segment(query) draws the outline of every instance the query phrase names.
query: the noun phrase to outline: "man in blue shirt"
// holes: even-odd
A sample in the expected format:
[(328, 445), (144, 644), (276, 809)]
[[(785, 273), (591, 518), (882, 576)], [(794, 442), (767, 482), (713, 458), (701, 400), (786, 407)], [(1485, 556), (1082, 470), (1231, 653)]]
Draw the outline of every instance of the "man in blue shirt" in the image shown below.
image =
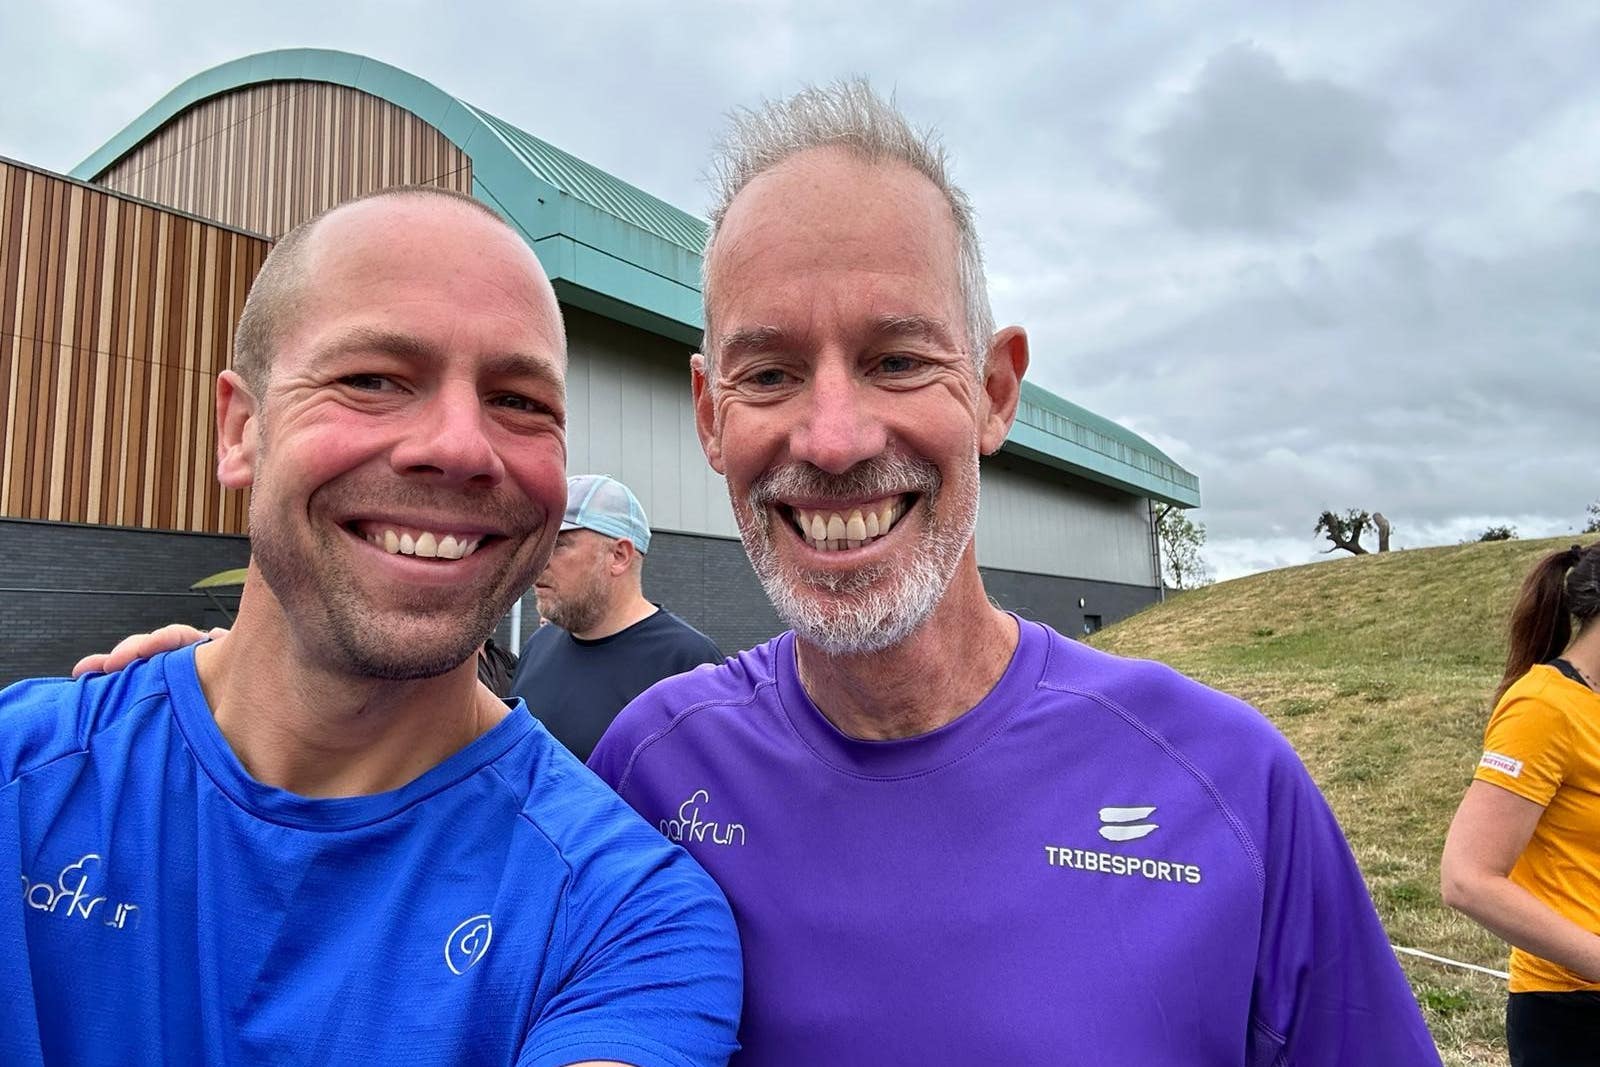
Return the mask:
[(628, 487), (612, 477), (590, 474), (569, 477), (566, 510), (551, 558), (535, 583), (541, 613), (549, 624), (538, 627), (526, 642), (511, 687), (549, 731), (580, 759), (586, 759), (619, 710), (657, 681), (723, 658), (715, 643), (679, 617), (643, 596), (642, 573), (651, 535), (644, 508)]
[(530, 248), (490, 210), (458, 194), (403, 189), (347, 204), (283, 237), (254, 285), (237, 333), (235, 369), (218, 380), (218, 476), (227, 488), (251, 490), (252, 559), (235, 625), (228, 638), (154, 658), (118, 674), (22, 683), (0, 694), (0, 884), (11, 897), (0, 903), (0, 1063), (187, 1063), (598, 1064), (674, 1067), (724, 1063), (733, 1050), (740, 992), (738, 947), (727, 905), (709, 879), (568, 755), (533, 721), (476, 683), (475, 650), (548, 557), (565, 503), (564, 334), (556, 299)]

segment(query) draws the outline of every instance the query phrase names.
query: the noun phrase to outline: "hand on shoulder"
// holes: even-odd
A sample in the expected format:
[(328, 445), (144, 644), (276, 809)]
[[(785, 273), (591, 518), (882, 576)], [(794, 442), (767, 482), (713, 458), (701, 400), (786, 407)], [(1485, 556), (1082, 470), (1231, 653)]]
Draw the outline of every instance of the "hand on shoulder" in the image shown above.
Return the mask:
[(76, 663), (70, 673), (75, 678), (90, 672), (111, 673), (120, 670), (135, 661), (178, 649), (208, 639), (220, 641), (228, 635), (228, 629), (218, 627), (206, 632), (184, 624), (169, 624), (151, 632), (132, 635), (123, 639), (109, 653), (98, 653), (85, 656)]

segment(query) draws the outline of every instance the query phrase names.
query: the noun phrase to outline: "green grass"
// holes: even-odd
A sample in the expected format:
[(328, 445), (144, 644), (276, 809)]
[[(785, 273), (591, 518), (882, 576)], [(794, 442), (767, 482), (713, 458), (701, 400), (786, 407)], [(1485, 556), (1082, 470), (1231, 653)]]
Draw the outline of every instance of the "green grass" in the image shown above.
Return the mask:
[[(1473, 771), (1505, 650), (1506, 620), (1519, 583), (1540, 556), (1573, 543), (1568, 538), (1474, 544), (1348, 558), (1259, 574), (1179, 595), (1095, 635), (1094, 645), (1120, 654), (1158, 659), (1260, 707), (1294, 744), (1340, 818), (1393, 943), (1504, 971), (1506, 947), (1494, 937), (1441, 904), (1438, 887), (1438, 861), (1448, 823)], [(1498, 979), (1407, 957), (1402, 962), (1447, 1065), (1504, 1064), (1503, 985)]]

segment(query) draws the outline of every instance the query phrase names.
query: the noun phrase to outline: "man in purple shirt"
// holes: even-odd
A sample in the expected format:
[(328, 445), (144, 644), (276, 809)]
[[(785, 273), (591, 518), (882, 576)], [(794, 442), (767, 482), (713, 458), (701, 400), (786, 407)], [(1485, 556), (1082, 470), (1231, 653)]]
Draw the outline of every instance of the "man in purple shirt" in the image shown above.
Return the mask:
[(1440, 1062), (1335, 819), (1286, 741), (1253, 709), (1156, 664), (1112, 658), (996, 608), (986, 598), (974, 551), (979, 459), (1006, 439), (1029, 354), (1023, 330), (992, 326), (970, 207), (946, 176), (942, 154), (860, 81), (805, 93), (738, 118), (722, 159), (705, 269), (705, 338), (692, 375), (698, 427), (709, 462), (726, 477), (747, 553), (790, 631), (758, 649), (658, 684), (623, 711), (589, 764), (669, 839), (683, 844), (721, 884), (738, 917), (746, 969), (742, 1066), (911, 1064), (1246, 1065), (1432, 1065)]

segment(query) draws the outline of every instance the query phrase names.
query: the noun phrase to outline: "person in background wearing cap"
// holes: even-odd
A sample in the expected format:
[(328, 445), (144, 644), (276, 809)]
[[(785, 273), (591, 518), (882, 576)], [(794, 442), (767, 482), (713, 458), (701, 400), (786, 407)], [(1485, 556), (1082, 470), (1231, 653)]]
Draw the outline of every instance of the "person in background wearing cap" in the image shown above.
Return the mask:
[(524, 646), (511, 689), (559, 741), (584, 760), (621, 708), (657, 681), (724, 658), (713, 641), (673, 613), (643, 597), (642, 572), (651, 534), (643, 508), (628, 487), (609, 476), (592, 474), (569, 477), (567, 507), (553, 553), (535, 582), (540, 612), (552, 625), (538, 627)]

